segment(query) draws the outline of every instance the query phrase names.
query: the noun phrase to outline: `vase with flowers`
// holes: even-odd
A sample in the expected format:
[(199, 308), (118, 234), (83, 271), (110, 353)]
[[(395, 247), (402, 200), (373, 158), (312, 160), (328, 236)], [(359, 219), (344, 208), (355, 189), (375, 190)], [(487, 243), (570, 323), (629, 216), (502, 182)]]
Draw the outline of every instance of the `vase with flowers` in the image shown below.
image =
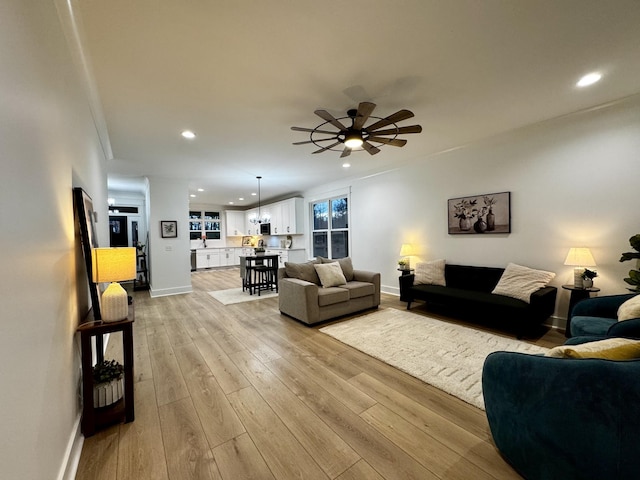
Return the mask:
[(469, 231), (472, 226), (471, 220), (478, 215), (478, 211), (475, 207), (478, 201), (475, 199), (472, 200), (464, 199), (458, 203), (454, 205), (454, 217), (459, 219), (459, 227), (461, 231)]

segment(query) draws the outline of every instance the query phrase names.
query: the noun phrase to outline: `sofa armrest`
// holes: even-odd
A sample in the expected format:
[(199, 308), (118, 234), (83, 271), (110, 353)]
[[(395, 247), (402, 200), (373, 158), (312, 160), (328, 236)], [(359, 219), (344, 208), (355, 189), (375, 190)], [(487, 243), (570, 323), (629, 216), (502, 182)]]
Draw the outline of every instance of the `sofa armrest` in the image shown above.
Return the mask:
[(354, 270), (354, 280), (362, 282), (374, 283), (374, 305), (380, 305), (381, 277), (380, 273), (360, 270)]
[(532, 293), (530, 297), (530, 303), (531, 307), (536, 314), (536, 316), (547, 318), (553, 314), (555, 307), (557, 292), (557, 288), (552, 286), (546, 286)]
[(640, 470), (640, 458), (637, 454), (637, 446), (640, 442), (640, 382), (633, 381), (640, 373), (640, 360), (618, 361), (587, 359), (562, 359), (508, 352), (495, 352), (485, 359), (482, 381), (486, 412), (494, 442), (500, 451), (524, 478), (542, 478), (549, 479), (572, 478), (596, 479), (603, 478), (635, 478)]
[(584, 316), (610, 318), (617, 318), (617, 311), (620, 305), (637, 294), (624, 294), (620, 295), (613, 295), (586, 299), (579, 302), (575, 305), (570, 313), (570, 317), (579, 316)]
[(640, 338), (640, 318), (636, 318), (617, 322), (612, 325), (607, 332), (607, 337)]
[(278, 287), (279, 310), (283, 313), (309, 324), (315, 323), (319, 321), (318, 285), (299, 279), (286, 277), (279, 280)]

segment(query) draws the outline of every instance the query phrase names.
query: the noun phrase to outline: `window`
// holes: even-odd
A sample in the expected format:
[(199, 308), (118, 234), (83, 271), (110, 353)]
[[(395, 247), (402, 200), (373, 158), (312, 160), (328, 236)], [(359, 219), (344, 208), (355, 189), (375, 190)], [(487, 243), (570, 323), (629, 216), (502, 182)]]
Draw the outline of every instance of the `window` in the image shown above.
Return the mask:
[(312, 216), (313, 220), (312, 231), (312, 248), (314, 256), (321, 256), (334, 259), (343, 258), (349, 256), (349, 229), (348, 198), (344, 197), (317, 201), (312, 204)]

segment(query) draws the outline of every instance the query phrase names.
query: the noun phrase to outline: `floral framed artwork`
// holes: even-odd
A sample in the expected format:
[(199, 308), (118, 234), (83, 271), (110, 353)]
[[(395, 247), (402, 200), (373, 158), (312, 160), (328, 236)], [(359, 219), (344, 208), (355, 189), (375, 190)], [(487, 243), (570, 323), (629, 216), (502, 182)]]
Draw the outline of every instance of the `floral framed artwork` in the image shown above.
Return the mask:
[(511, 232), (510, 192), (501, 192), (448, 199), (448, 234), (502, 234)]
[(161, 231), (161, 238), (177, 238), (177, 221), (160, 221)]

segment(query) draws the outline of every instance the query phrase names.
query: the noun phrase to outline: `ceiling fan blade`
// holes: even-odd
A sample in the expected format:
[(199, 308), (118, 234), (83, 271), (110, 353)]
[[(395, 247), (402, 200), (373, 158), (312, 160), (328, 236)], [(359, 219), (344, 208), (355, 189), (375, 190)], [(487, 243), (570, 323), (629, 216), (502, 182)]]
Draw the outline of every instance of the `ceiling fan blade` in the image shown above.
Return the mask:
[(340, 154), (340, 158), (346, 157), (350, 155), (351, 151), (352, 150), (348, 147), (345, 147), (341, 155)]
[(313, 132), (326, 134), (335, 135), (340, 132), (322, 130), (312, 129), (311, 128), (297, 127), (293, 126), (295, 127), (291, 127), (291, 130), (297, 131), (308, 132)]
[(377, 154), (377, 153), (381, 151), (376, 147), (370, 144), (366, 141), (364, 141), (362, 145), (363, 148), (371, 155)]
[(395, 123), (405, 120), (414, 116), (414, 115), (410, 110), (403, 109), (385, 118), (380, 120), (369, 126), (365, 128), (369, 133), (376, 129)]
[(361, 102), (358, 107), (357, 113), (353, 125), (353, 129), (360, 130), (366, 122), (373, 111), (375, 109), (376, 105), (370, 102)]
[(347, 129), (344, 125), (328, 112), (325, 110), (318, 109), (314, 113), (320, 117), (333, 125), (342, 131)]
[(385, 144), (393, 146), (400, 147), (404, 146), (407, 142), (407, 140), (399, 139), (389, 139), (381, 137), (368, 137), (368, 141), (376, 142)]
[(336, 137), (329, 137), (327, 138), (319, 139), (315, 140), (303, 141), (298, 142), (294, 142), (293, 145), (300, 145), (312, 143), (327, 141), (332, 140), (336, 140)]
[(331, 145), (322, 148), (311, 153), (315, 154), (320, 153), (321, 153), (334, 147), (340, 144), (342, 142), (338, 141), (337, 142)]
[(376, 131), (377, 132), (371, 132), (371, 134), (376, 136), (381, 135), (408, 134), (411, 133), (418, 133), (422, 132), (422, 127), (419, 125), (415, 125), (411, 126), (408, 126)]

